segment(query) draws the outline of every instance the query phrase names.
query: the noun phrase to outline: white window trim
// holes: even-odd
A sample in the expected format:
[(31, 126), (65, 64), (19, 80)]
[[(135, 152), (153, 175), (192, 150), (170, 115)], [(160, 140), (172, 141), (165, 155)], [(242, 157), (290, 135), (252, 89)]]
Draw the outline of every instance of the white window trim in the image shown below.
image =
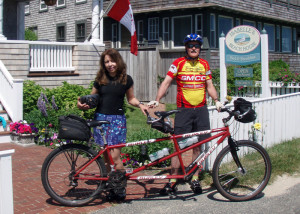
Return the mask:
[[(167, 40), (168, 44), (168, 47), (165, 46), (165, 41), (163, 41), (163, 48), (170, 48), (170, 25), (169, 18), (163, 18), (163, 38), (164, 40), (164, 36), (167, 32), (168, 36), (168, 42)], [(165, 31), (165, 20), (168, 20), (168, 26), (169, 24), (168, 28), (169, 26), (168, 32)]]
[(30, 3), (28, 2), (26, 2), (24, 8), (25, 15), (30, 14)]
[[(198, 23), (198, 18), (200, 15), (201, 19), (201, 27), (203, 28), (203, 14), (196, 14), (195, 17), (195, 32), (203, 37), (203, 29), (201, 29), (202, 30), (197, 29)], [(199, 31), (202, 33), (197, 33)]]
[[(48, 9), (48, 7), (43, 0), (40, 0), (40, 11), (47, 11)], [(46, 7), (44, 8), (42, 8), (43, 3)]]
[(59, 1), (57, 0), (56, 8), (57, 7), (62, 7), (66, 6), (66, 0), (64, 0), (64, 3), (59, 5)]
[[(180, 49), (184, 48), (184, 45), (175, 47), (174, 44), (174, 19), (179, 18), (190, 17), (191, 21), (192, 19), (192, 15), (187, 15), (185, 16), (176, 16), (172, 17), (172, 23), (171, 27), (172, 31), (171, 34), (172, 32), (171, 47), (173, 49)], [(190, 32), (192, 33), (192, 23), (191, 26)], [(185, 38), (182, 38), (182, 42), (184, 39)]]
[[(118, 48), (116, 46), (117, 46), (118, 42), (118, 35), (116, 34), (115, 36), (114, 31), (115, 30), (113, 29), (118, 28), (117, 23), (113, 23), (112, 26), (112, 39), (111, 37), (112, 41), (111, 45), (112, 43), (112, 48)], [(115, 42), (114, 41), (114, 35), (116, 38), (116, 42)], [(116, 43), (116, 45), (115, 44), (113, 43)]]
[(79, 3), (86, 2), (88, 0), (76, 0), (75, 3)]

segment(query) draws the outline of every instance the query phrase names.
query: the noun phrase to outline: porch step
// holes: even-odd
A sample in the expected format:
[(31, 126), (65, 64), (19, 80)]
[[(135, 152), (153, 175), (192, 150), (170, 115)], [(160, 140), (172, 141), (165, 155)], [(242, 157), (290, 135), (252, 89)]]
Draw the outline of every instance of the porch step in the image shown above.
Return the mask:
[(3, 143), (10, 143), (11, 142), (10, 131), (0, 131), (0, 144)]

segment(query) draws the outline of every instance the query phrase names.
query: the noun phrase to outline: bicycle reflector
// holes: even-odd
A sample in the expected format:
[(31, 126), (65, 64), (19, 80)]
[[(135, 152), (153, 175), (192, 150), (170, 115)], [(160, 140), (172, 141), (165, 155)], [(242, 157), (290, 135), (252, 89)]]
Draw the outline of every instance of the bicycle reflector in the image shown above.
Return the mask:
[(254, 110), (252, 108), (252, 103), (242, 98), (238, 98), (238, 99), (234, 101), (234, 111), (239, 111), (240, 113), (240, 115), (236, 116), (235, 117), (236, 120), (243, 123), (248, 123), (253, 122), (256, 118), (256, 114)]

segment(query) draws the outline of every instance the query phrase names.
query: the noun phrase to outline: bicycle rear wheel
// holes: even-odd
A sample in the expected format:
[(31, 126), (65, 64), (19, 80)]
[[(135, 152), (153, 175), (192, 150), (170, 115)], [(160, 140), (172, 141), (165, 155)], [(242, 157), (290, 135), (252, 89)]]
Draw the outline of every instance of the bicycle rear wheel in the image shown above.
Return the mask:
[(231, 153), (229, 145), (224, 148), (218, 155), (215, 161), (213, 168), (213, 180), (214, 184), (217, 189), (223, 196), (232, 201), (242, 201), (249, 200), (255, 197), (263, 191), (267, 184), (270, 178), (271, 172), (271, 161), (268, 154), (264, 148), (258, 144), (251, 141), (244, 140), (237, 142), (237, 154), (240, 161), (244, 170), (240, 169), (234, 161)]
[[(81, 206), (95, 200), (103, 189), (105, 182), (99, 180), (75, 179), (74, 175), (76, 171), (97, 155), (95, 151), (86, 146), (78, 144), (71, 144), (67, 145), (64, 145), (52, 151), (45, 160), (43, 164), (41, 173), (42, 183), (47, 193), (56, 201), (67, 206)], [(90, 178), (106, 177), (106, 169), (103, 160), (99, 157), (88, 166), (79, 174), (79, 178), (89, 177)]]

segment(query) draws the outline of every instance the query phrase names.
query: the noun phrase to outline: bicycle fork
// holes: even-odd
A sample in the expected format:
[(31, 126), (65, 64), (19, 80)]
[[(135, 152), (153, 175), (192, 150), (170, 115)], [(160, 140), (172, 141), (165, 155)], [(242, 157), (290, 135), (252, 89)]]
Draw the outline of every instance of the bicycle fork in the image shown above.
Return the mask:
[(238, 167), (241, 173), (243, 174), (247, 173), (246, 172), (241, 163), (238, 157), (237, 152), (239, 149), (235, 140), (230, 136), (228, 138), (228, 142), (233, 159)]

